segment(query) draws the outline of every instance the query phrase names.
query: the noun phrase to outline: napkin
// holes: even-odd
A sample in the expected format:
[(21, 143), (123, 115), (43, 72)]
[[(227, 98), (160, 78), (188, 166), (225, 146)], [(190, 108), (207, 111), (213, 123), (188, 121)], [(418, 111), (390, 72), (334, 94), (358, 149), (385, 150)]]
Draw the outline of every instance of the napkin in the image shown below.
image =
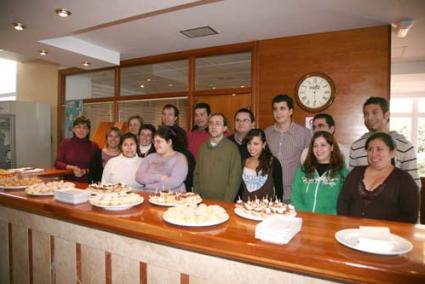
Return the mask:
[(298, 217), (293, 217), (274, 215), (261, 222), (256, 226), (255, 237), (264, 241), (270, 242), (278, 244), (287, 244), (301, 229), (302, 223), (302, 219)]
[(358, 243), (356, 247), (361, 250), (380, 253), (386, 253), (391, 251), (394, 247), (394, 243), (392, 242), (390, 230), (388, 227), (359, 226)]

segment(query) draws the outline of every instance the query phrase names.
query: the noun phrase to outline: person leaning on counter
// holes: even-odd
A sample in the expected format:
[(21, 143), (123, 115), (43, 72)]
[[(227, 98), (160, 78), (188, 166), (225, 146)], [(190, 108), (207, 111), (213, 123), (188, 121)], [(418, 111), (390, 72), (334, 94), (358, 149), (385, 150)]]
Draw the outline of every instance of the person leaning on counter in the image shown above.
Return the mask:
[(378, 132), (368, 138), (366, 142), (365, 148), (367, 152), (368, 166), (363, 166), (355, 167), (350, 173), (347, 178), (339, 196), (337, 208), (338, 215), (343, 215), (394, 221), (415, 223), (418, 217), (419, 201), (419, 194), (418, 187), (411, 175), (407, 172), (398, 168), (393, 165), (396, 149), (396, 144), (388, 133)]
[(58, 169), (68, 169), (73, 171), (73, 174), (66, 177), (68, 179), (83, 182), (88, 182), (88, 170), (93, 156), (98, 150), (97, 144), (89, 140), (89, 135), (91, 127), (90, 120), (83, 116), (81, 116), (74, 119), (72, 131), (74, 136), (63, 140), (57, 152), (57, 156), (55, 162), (55, 167)]

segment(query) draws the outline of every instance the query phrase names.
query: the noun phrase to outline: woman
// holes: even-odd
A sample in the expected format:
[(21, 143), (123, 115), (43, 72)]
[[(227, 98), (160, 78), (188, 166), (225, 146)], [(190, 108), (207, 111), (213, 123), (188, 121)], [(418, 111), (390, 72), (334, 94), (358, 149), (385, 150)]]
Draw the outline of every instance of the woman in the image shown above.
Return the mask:
[(291, 202), (297, 210), (318, 213), (336, 215), (337, 200), (345, 179), (349, 171), (344, 166), (344, 158), (340, 151), (338, 144), (332, 134), (326, 131), (319, 131), (314, 134), (309, 146), (307, 157), (303, 165), (297, 169), (292, 186)]
[(121, 131), (116, 127), (111, 127), (106, 131), (105, 140), (105, 146), (103, 149), (96, 152), (90, 165), (89, 178), (89, 182), (97, 182), (101, 181), (103, 170), (107, 162), (112, 158), (118, 156), (121, 152), (120, 148), (121, 138)]
[(121, 151), (120, 155), (109, 160), (104, 169), (102, 177), (102, 183), (117, 183), (119, 182), (124, 183), (132, 188), (137, 189), (142, 186), (135, 180), (135, 174), (142, 160), (139, 156), (139, 151), (138, 147), (137, 138), (134, 134), (130, 133), (126, 133), (122, 138), (120, 146)]
[(89, 137), (91, 125), (90, 120), (83, 116), (80, 116), (75, 119), (73, 123), (73, 137), (69, 139), (64, 139), (58, 149), (57, 156), (55, 162), (55, 167), (58, 169), (67, 169), (72, 170), (72, 175), (67, 176), (66, 179), (82, 182), (88, 182), (88, 170), (91, 161), (98, 148), (97, 144), (89, 140)]
[(155, 148), (153, 144), (153, 138), (156, 131), (155, 127), (151, 124), (145, 124), (140, 128), (139, 135), (139, 146), (141, 157), (143, 158), (150, 154), (155, 152)]
[(128, 132), (129, 132), (137, 136), (139, 133), (141, 126), (142, 128), (143, 123), (143, 119), (142, 117), (138, 115), (133, 115), (135, 116), (130, 116), (128, 119)]
[(266, 137), (264, 132), (260, 129), (251, 129), (244, 138), (243, 144), (247, 144), (247, 149), (250, 156), (246, 160), (242, 162), (244, 167), (243, 170), (241, 188), (239, 192), (239, 195), (243, 201), (252, 200), (256, 198), (276, 198), (282, 200), (283, 196), (283, 191), (282, 172), (280, 163), (272, 154), (266, 142)]
[(164, 189), (175, 192), (185, 192), (186, 190), (184, 182), (188, 172), (188, 165), (185, 156), (173, 149), (173, 143), (176, 138), (176, 134), (170, 127), (159, 127), (154, 137), (154, 142), (156, 153), (153, 153), (144, 158), (136, 174), (136, 181), (144, 185), (144, 191), (153, 192)]
[(368, 166), (355, 167), (348, 176), (338, 200), (338, 215), (344, 215), (404, 222), (415, 223), (418, 217), (419, 201), (419, 193), (418, 188), (411, 175), (404, 171), (395, 167), (392, 162), (395, 156), (396, 145), (389, 134), (378, 132), (369, 137), (366, 142), (365, 148), (367, 152)]

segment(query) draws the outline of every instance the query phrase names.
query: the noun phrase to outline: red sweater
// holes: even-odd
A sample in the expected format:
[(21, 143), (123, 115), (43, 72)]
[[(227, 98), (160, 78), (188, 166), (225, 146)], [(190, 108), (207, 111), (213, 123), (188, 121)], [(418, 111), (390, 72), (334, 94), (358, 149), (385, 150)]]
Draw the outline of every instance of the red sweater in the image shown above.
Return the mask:
[[(97, 144), (93, 142), (88, 139), (80, 139), (75, 137), (68, 139), (64, 139), (58, 150), (56, 159), (55, 163), (55, 167), (59, 169), (66, 169), (66, 165), (72, 165), (77, 166), (82, 169), (88, 169), (93, 156), (98, 149)], [(88, 182), (88, 177), (85, 175), (79, 178), (73, 175), (67, 177), (68, 179), (73, 180), (84, 182)]]
[(209, 137), (208, 131), (204, 130), (193, 130), (187, 133), (188, 149), (192, 154), (195, 158), (197, 161), (198, 159), (198, 155), (201, 145), (207, 141)]

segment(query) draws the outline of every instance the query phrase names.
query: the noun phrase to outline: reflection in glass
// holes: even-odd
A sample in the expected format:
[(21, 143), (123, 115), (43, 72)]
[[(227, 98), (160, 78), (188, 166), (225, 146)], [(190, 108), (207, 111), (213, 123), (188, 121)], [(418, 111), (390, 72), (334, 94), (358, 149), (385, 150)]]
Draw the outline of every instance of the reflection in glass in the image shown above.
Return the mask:
[(418, 111), (421, 113), (425, 113), (425, 98), (419, 98), (418, 107)]
[(113, 97), (114, 95), (114, 69), (109, 69), (111, 70), (106, 70), (67, 76), (66, 77), (65, 100), (75, 100), (96, 98)]
[(422, 117), (418, 119), (418, 141), (417, 139), (418, 164), (419, 176), (425, 177), (425, 118), (423, 117)]
[(196, 58), (195, 77), (195, 89), (198, 90), (219, 89), (228, 88), (242, 88), (251, 86), (251, 52), (246, 52), (244, 53), (240, 53)]
[(0, 115), (0, 169), (10, 169), (15, 164), (14, 159), (14, 148), (13, 135), (14, 137), (13, 128), (13, 121), (14, 117), (11, 115)]
[(120, 95), (123, 96), (138, 95), (175, 92), (183, 92), (188, 90), (188, 60), (180, 60), (176, 61), (172, 61), (160, 63), (121, 68), (120, 79)]
[(110, 102), (106, 102), (108, 103), (85, 103), (83, 106), (83, 115), (85, 115), (91, 122), (91, 128), (90, 137), (91, 135), (92, 137), (96, 130), (99, 123), (100, 122), (112, 122), (113, 115), (112, 108), (113, 104)]
[(120, 102), (119, 107), (119, 121), (127, 121), (128, 117), (135, 115), (139, 115), (143, 117), (145, 123), (149, 123), (154, 125), (156, 127), (161, 124), (162, 113), (162, 109), (165, 104), (172, 104), (176, 106), (179, 110), (179, 126), (187, 130), (188, 124), (188, 98), (178, 98), (176, 99), (164, 99), (152, 100), (134, 101)]

